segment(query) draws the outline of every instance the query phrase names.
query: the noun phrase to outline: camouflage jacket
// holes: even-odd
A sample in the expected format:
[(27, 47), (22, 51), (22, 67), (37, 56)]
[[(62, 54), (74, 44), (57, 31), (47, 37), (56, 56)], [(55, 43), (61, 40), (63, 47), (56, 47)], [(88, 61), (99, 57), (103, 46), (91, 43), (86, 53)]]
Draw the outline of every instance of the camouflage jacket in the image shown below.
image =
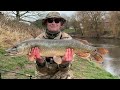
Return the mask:
[[(61, 32), (53, 39), (72, 39), (72, 37), (66, 33), (65, 32)], [(44, 39), (49, 39), (47, 36), (46, 32), (41, 33), (39, 36), (35, 37), (37, 38)]]
[[(44, 68), (37, 67), (40, 65), (36, 65), (37, 70), (42, 73), (46, 73), (50, 74), (51, 73), (55, 73), (57, 70), (58, 65), (54, 63), (50, 64), (52, 63), (47, 63), (46, 65), (48, 66)], [(72, 37), (66, 33), (65, 32), (61, 32), (53, 39), (72, 39)], [(38, 37), (35, 38), (45, 39), (48, 39), (46, 32), (41, 33)], [(67, 66), (70, 64), (69, 63), (63, 64), (62, 64), (58, 66), (64, 67), (66, 67), (65, 69), (63, 70), (66, 70), (67, 69), (67, 71), (69, 67), (67, 67), (65, 66), (67, 65)], [(44, 59), (47, 57), (43, 57)]]

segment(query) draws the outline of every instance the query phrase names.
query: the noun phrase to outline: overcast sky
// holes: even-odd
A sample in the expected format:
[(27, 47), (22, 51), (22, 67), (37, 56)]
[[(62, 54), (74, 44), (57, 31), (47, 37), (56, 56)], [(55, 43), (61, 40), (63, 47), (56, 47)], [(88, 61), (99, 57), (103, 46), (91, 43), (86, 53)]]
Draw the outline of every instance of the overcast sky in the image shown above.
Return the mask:
[[(64, 14), (68, 16), (70, 16), (76, 11), (57, 11), (60, 12), (61, 15)], [(31, 21), (35, 21), (36, 19), (28, 17), (23, 18)], [(12, 11), (2, 11), (5, 13), (9, 15), (14, 15), (10, 12)], [(48, 12), (50, 12), (49, 10)]]
[(73, 14), (75, 11), (58, 11), (62, 14), (65, 14), (69, 16)]
[[(75, 11), (57, 11), (61, 13), (59, 14), (66, 14), (68, 16), (72, 15)], [(48, 12), (49, 12), (49, 11), (48, 10)]]

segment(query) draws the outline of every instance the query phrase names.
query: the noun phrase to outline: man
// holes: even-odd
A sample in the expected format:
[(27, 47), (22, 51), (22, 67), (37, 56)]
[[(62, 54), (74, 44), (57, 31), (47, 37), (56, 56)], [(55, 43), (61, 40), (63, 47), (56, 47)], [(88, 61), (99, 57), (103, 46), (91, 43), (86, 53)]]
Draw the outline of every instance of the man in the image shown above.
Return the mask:
[[(36, 63), (36, 67), (37, 71), (36, 74), (36, 78), (41, 79), (69, 79), (73, 77), (72, 73), (70, 69), (71, 62), (73, 61), (73, 57), (74, 53), (72, 49), (68, 48), (66, 51), (66, 54), (62, 57), (56, 57), (56, 59), (61, 59), (62, 63), (58, 65), (55, 61), (53, 57), (42, 57), (40, 56), (40, 52), (38, 48), (36, 47), (34, 48), (32, 48), (29, 54), (29, 59), (31, 60), (35, 59)], [(37, 38), (44, 39), (72, 39), (72, 37), (66, 33), (61, 31), (62, 28), (66, 21), (63, 17), (61, 17), (60, 13), (56, 12), (49, 12), (46, 16), (46, 18), (42, 20), (42, 24), (46, 27), (46, 31), (39, 35)]]

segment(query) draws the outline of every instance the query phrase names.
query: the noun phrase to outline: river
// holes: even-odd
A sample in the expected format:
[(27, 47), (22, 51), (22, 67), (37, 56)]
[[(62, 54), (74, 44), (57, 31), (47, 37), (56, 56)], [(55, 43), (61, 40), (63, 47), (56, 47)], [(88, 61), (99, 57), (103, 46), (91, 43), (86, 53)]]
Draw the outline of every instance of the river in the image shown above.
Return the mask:
[(84, 39), (91, 43), (96, 47), (104, 47), (108, 49), (109, 51), (109, 53), (108, 54), (104, 56), (104, 61), (102, 65), (105, 70), (109, 72), (113, 75), (119, 76), (120, 78), (120, 40), (116, 39), (95, 39), (91, 38), (93, 39), (87, 38), (82, 38)]

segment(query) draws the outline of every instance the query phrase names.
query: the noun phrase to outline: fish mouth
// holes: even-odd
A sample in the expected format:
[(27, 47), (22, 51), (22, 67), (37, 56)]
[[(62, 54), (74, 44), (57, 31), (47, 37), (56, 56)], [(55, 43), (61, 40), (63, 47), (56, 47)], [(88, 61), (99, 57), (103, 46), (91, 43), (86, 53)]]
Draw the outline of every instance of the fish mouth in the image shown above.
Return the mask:
[(3, 55), (7, 56), (14, 57), (23, 55), (23, 52), (19, 52), (13, 51), (15, 52), (8, 52)]
[(16, 52), (14, 52), (10, 53), (12, 52), (7, 52), (7, 53), (3, 55), (8, 56), (15, 56), (19, 54)]

